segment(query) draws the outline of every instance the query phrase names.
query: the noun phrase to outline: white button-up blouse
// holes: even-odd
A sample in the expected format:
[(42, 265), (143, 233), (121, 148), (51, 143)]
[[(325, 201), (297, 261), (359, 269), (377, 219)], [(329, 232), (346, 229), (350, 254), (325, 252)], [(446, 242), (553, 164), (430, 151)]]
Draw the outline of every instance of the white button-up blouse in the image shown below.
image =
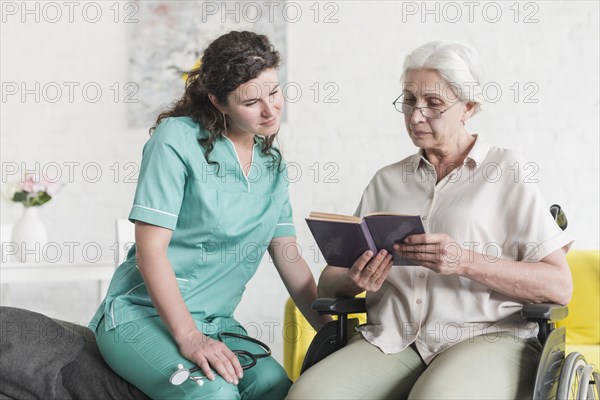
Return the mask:
[[(365, 190), (355, 215), (362, 216), (374, 212), (387, 212), (420, 215), (427, 233), (445, 233), (454, 239), (460, 248), (481, 253), (492, 262), (501, 258), (534, 263), (562, 246), (566, 251), (573, 242), (555, 223), (538, 188), (536, 174), (538, 167), (535, 163), (526, 161), (513, 151), (491, 146), (478, 138), (462, 165), (447, 166), (453, 171), (436, 184), (436, 172), (421, 151), (397, 163), (385, 167), (378, 171)], [(399, 352), (414, 342), (422, 358), (428, 363), (439, 353), (457, 343), (485, 333), (491, 342), (504, 330), (522, 338), (534, 337), (537, 333), (537, 325), (527, 323), (520, 315), (522, 302), (499, 293), (482, 284), (460, 276), (438, 274), (421, 266), (393, 266), (381, 289), (367, 294), (368, 323), (358, 328), (367, 340), (386, 353)]]

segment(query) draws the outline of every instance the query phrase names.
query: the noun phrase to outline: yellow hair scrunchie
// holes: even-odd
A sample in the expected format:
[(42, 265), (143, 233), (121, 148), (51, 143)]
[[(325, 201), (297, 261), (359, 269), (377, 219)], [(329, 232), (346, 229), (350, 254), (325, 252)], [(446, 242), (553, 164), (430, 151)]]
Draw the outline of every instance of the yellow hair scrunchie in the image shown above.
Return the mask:
[[(202, 58), (198, 58), (193, 66), (190, 71), (193, 70), (194, 70), (200, 67), (202, 63)], [(182, 74), (182, 78), (184, 81), (186, 83), (189, 75), (189, 71)]]

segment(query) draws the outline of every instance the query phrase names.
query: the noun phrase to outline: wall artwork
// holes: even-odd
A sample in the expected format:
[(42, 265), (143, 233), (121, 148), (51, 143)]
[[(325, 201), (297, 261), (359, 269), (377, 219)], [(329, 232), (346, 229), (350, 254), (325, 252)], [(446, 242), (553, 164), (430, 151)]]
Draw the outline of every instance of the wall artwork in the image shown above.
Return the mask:
[(280, 10), (286, 6), (286, 2), (206, 1), (137, 1), (131, 4), (136, 6), (135, 22), (131, 23), (129, 31), (129, 82), (135, 83), (137, 93), (131, 98), (136, 100), (129, 103), (128, 122), (130, 127), (149, 127), (153, 126), (159, 113), (182, 96), (184, 88), (184, 74), (192, 68), (201, 56), (201, 52), (217, 37), (232, 30), (248, 30), (267, 35), (281, 55), (282, 65), (279, 71), (279, 78), (282, 85), (286, 82), (287, 75), (285, 62), (287, 49), (286, 32), (286, 23)]

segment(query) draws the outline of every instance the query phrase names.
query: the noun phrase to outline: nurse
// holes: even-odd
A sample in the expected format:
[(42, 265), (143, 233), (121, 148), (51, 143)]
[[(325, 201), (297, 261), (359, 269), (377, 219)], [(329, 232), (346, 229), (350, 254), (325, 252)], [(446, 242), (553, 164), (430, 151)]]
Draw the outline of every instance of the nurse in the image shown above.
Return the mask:
[[(246, 333), (241, 324), (232, 317), (247, 284), (267, 249), (292, 298), (314, 328), (328, 321), (309, 310), (316, 295), (316, 285), (307, 264), (298, 254), (284, 162), (280, 152), (273, 144), (280, 127), (280, 117), (284, 103), (276, 72), (281, 60), (266, 36), (234, 31), (219, 37), (204, 52), (201, 66), (189, 74), (184, 95), (168, 110), (160, 114), (144, 149), (134, 202), (129, 217), (135, 224), (135, 243), (113, 277), (107, 295), (89, 326), (95, 330), (100, 352), (112, 369), (152, 398), (187, 399), (283, 399), (291, 384), (283, 368), (271, 357), (259, 358), (255, 366), (244, 371), (233, 350), (245, 350), (255, 354), (265, 353), (259, 345), (240, 339), (221, 340), (220, 332)], [(207, 379), (203, 387), (189, 380), (178, 386), (168, 383), (179, 363), (188, 369), (198, 365)]]

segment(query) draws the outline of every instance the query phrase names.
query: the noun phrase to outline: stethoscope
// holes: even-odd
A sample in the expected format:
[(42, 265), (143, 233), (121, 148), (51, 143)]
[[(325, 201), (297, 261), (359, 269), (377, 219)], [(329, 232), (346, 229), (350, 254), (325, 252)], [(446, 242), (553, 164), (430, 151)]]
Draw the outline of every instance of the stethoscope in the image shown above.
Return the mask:
[[(260, 354), (254, 354), (244, 350), (231, 350), (239, 358), (245, 359), (250, 361), (244, 365), (242, 365), (242, 369), (246, 370), (256, 365), (258, 359), (267, 357), (271, 355), (271, 350), (267, 345), (258, 340), (251, 337), (229, 332), (220, 332), (217, 335), (219, 341), (223, 342), (223, 337), (226, 336), (247, 340), (260, 346), (265, 352)], [(169, 377), (169, 382), (174, 385), (180, 385), (189, 379), (195, 382), (200, 386), (204, 386), (204, 380), (208, 378), (203, 375), (192, 376), (191, 374), (202, 369), (197, 365), (189, 369), (184, 367), (183, 364), (177, 364), (177, 370)]]

